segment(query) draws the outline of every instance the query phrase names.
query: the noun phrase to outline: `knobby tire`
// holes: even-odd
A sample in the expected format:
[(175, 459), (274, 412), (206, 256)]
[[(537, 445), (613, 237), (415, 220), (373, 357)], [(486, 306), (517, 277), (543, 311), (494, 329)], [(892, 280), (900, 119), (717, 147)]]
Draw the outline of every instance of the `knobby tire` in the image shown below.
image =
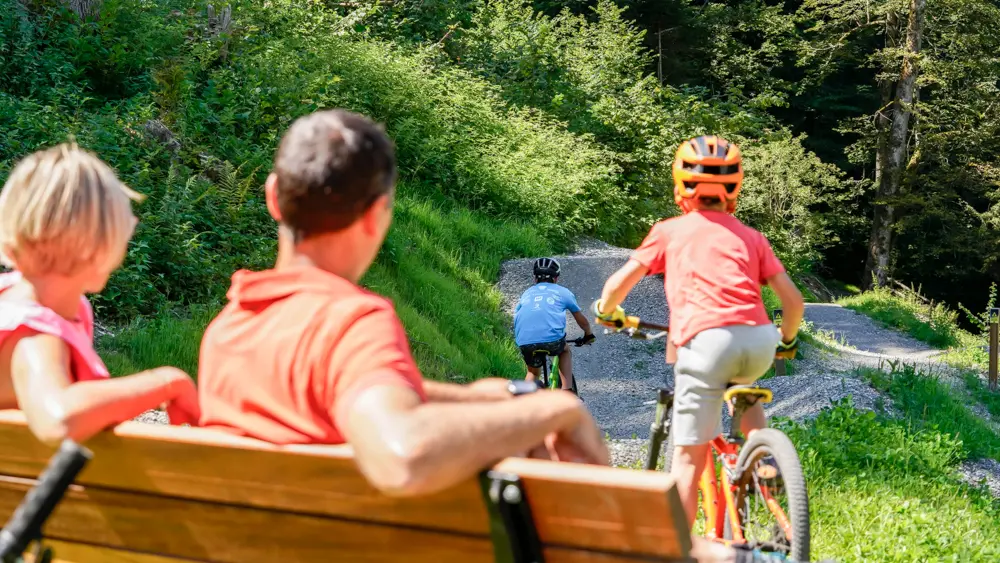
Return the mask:
[[(740, 472), (736, 499), (737, 508), (741, 508), (746, 497), (748, 484), (752, 484), (753, 480), (754, 463), (762, 456), (769, 454), (774, 458), (783, 481), (783, 489), (788, 501), (786, 516), (792, 525), (792, 534), (788, 556), (798, 561), (810, 561), (810, 534), (809, 505), (806, 485), (797, 451), (789, 438), (778, 429), (764, 428), (753, 433), (740, 450), (737, 463)], [(727, 516), (725, 539), (732, 539), (729, 520)]]

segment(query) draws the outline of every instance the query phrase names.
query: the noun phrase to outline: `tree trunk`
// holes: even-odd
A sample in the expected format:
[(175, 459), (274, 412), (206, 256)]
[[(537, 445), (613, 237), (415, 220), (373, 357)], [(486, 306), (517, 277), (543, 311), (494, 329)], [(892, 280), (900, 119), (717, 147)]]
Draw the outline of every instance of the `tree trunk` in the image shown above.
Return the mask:
[(96, 16), (100, 10), (102, 4), (102, 0), (67, 0), (68, 7), (82, 20)]
[[(896, 88), (897, 82), (888, 78), (884, 78), (879, 81), (880, 102), (879, 109), (875, 117), (875, 125), (877, 134), (876, 141), (875, 184), (879, 185), (881, 181), (881, 176), (888, 159), (887, 149), (888, 145), (888, 134), (891, 122), (894, 89)], [(898, 15), (894, 9), (888, 12), (886, 18), (886, 34), (885, 49), (897, 49), (900, 45), (899, 37), (902, 32)], [(886, 66), (883, 70), (883, 74), (888, 74), (893, 70)]]
[(881, 158), (884, 151), (884, 163), (879, 167), (874, 215), (868, 254), (862, 285), (870, 289), (872, 284), (885, 285), (890, 277), (894, 227), (898, 218), (893, 200), (899, 193), (907, 160), (909, 127), (915, 95), (919, 55), (926, 0), (910, 0), (909, 14), (904, 55), (900, 77), (896, 90), (888, 135), (883, 136), (879, 149)]

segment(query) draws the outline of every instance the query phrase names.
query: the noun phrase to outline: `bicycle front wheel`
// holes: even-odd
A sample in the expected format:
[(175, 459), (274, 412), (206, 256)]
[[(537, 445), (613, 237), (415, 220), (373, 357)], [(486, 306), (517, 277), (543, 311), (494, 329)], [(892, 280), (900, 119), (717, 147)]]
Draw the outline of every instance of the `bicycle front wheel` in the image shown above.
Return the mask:
[(561, 388), (561, 380), (559, 372), (559, 361), (558, 356), (554, 356), (552, 360), (552, 366), (551, 375), (549, 383), (549, 388), (553, 390), (557, 390)]
[[(810, 561), (810, 535), (809, 506), (806, 485), (798, 455), (790, 439), (783, 433), (775, 429), (766, 428), (754, 432), (741, 449), (737, 461), (738, 475), (736, 497), (736, 505), (744, 538), (765, 551), (779, 551), (798, 561)], [(731, 524), (727, 517), (725, 535), (726, 539), (733, 539)]]

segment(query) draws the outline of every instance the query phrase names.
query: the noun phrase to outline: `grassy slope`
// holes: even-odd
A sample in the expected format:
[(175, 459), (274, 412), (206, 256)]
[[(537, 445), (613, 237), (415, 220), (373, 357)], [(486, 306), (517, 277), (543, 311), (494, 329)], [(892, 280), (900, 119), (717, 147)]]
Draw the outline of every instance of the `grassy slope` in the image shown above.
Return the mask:
[[(342, 107), (362, 112), (382, 122), (396, 143), (401, 175), (395, 224), (384, 249), (363, 284), (395, 300), (421, 367), (428, 377), (467, 380), (489, 375), (518, 376), (522, 370), (493, 283), (503, 259), (551, 253), (580, 232), (615, 237), (630, 201), (619, 186), (619, 170), (603, 147), (535, 110), (508, 108), (490, 84), (463, 71), (435, 68), (420, 55), (377, 41), (328, 33), (336, 21), (321, 11), (284, 5), (280, 11), (245, 2), (236, 12), (239, 24), (255, 31), (232, 43), (225, 61), (213, 51), (218, 45), (204, 44), (139, 63), (157, 66), (133, 71), (129, 84), (147, 84), (126, 101), (80, 102), (74, 90), (41, 76), (25, 93), (47, 88), (50, 105), (41, 109), (29, 94), (0, 95), (0, 168), (32, 149), (59, 141), (71, 133), (113, 165), (128, 183), (150, 197), (137, 208), (141, 222), (125, 265), (95, 300), (98, 317), (114, 324), (144, 313), (112, 338), (100, 338), (99, 347), (113, 373), (121, 374), (168, 363), (195, 373), (199, 337), (207, 321), (219, 310), (232, 271), (238, 268), (262, 269), (274, 260), (274, 226), (265, 212), (260, 191), (280, 134), (294, 118), (321, 108)], [(164, 119), (183, 148), (175, 155), (141, 134), (147, 119)], [(46, 62), (64, 58), (66, 68), (87, 67), (50, 38), (38, 43)], [(90, 42), (105, 48), (117, 33), (90, 36)], [(141, 34), (139, 44), (162, 40)], [(181, 39), (187, 23), (176, 23)], [(159, 31), (160, 22), (148, 23), (149, 29)]]
[[(376, 264), (363, 280), (365, 286), (393, 300), (406, 328), (414, 354), (423, 372), (430, 377), (460, 381), (472, 380), (486, 375), (517, 376), (521, 374), (521, 361), (509, 333), (508, 320), (500, 309), (500, 293), (493, 287), (501, 261), (511, 257), (547, 254), (552, 246), (529, 225), (495, 220), (467, 210), (429, 202), (416, 196), (405, 195), (405, 189), (395, 207), (395, 220)], [(135, 322), (118, 335), (99, 339), (99, 348), (113, 374), (123, 374), (156, 365), (172, 364), (196, 374), (198, 346), (202, 330), (219, 308), (197, 307), (187, 317), (165, 316), (151, 320)]]

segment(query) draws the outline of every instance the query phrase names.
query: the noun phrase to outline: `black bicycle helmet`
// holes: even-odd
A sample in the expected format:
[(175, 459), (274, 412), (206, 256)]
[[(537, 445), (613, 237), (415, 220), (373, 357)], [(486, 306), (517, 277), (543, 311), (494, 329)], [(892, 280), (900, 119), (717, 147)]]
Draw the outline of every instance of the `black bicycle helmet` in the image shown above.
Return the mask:
[(555, 259), (544, 257), (536, 260), (533, 267), (534, 276), (537, 278), (547, 278), (551, 279), (560, 275), (560, 265)]

